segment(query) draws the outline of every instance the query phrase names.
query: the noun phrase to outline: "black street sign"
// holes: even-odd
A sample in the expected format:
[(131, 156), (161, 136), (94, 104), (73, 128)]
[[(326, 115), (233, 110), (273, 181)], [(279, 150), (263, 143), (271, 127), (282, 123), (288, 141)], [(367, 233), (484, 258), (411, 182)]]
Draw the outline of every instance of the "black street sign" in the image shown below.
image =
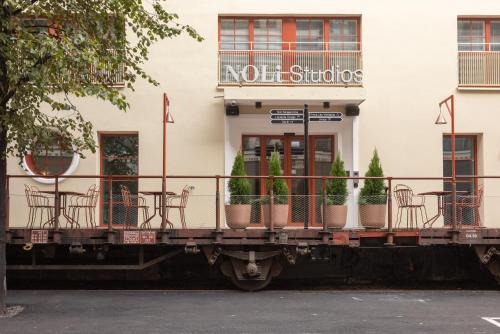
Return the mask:
[(271, 124), (302, 124), (304, 119), (304, 114), (302, 109), (270, 109), (271, 120)]
[(301, 109), (271, 109), (270, 112), (271, 115), (285, 115), (298, 114), (303, 115), (303, 110)]
[(309, 121), (342, 121), (342, 113), (338, 112), (309, 112)]

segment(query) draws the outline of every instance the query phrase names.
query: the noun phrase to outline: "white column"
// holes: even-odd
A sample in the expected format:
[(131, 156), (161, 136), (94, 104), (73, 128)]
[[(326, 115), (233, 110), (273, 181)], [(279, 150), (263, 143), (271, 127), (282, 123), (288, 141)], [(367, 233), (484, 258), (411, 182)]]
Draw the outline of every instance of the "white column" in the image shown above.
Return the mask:
[[(359, 171), (359, 131), (358, 116), (354, 116), (352, 119), (352, 171)], [(359, 224), (358, 223), (358, 204), (359, 188), (361, 185), (357, 188), (353, 188), (353, 182), (350, 182), (350, 191), (351, 195), (350, 199), (351, 203), (349, 210), (352, 213), (348, 222), (347, 225), (348, 228), (357, 228)]]

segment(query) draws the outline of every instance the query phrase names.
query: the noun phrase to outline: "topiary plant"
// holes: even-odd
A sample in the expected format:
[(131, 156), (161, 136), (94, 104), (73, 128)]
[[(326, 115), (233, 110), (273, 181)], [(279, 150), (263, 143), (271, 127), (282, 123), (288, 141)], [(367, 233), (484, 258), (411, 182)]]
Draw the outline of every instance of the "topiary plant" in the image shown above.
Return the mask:
[[(359, 200), (359, 204), (385, 204), (387, 199), (386, 197), (384, 179), (368, 179), (364, 181), (364, 186), (361, 188)], [(383, 171), (378, 154), (377, 150), (375, 148), (368, 170), (365, 175), (367, 177), (383, 177)]]
[[(233, 178), (229, 180), (228, 186), (230, 194), (230, 204), (250, 204), (251, 185), (247, 178)], [(244, 159), (240, 150), (236, 156), (232, 167), (231, 176), (246, 176), (246, 173), (244, 163)]]
[[(273, 181), (274, 204), (288, 204), (288, 188), (286, 183), (284, 179), (279, 178), (275, 178)], [(280, 156), (279, 152), (275, 150), (271, 155), (271, 158), (269, 162), (269, 176), (283, 176), (280, 162)], [(270, 182), (268, 179), (267, 184), (267, 188), (270, 189)], [(265, 199), (265, 204), (268, 204), (269, 200), (267, 196)], [(268, 194), (271, 192), (268, 190)]]
[[(334, 178), (336, 179), (328, 179), (326, 188), (327, 198), (327, 205), (344, 205), (346, 202), (348, 196), (347, 181), (348, 180), (339, 178), (340, 179)], [(339, 153), (336, 158), (331, 167), (330, 172), (330, 176), (346, 177), (347, 174), (344, 168), (344, 162), (341, 158)]]

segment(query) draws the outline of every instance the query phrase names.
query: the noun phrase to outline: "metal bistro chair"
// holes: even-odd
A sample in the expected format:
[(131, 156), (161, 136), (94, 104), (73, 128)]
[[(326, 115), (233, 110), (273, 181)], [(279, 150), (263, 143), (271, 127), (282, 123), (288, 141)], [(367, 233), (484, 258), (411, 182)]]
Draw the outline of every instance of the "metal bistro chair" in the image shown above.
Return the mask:
[(457, 201), (456, 205), (457, 211), (457, 218), (458, 226), (460, 227), (463, 225), (470, 225), (463, 223), (463, 211), (466, 209), (472, 210), (474, 217), (474, 222), (473, 226), (481, 226), (480, 209), (482, 203), (483, 195), (483, 187), (481, 186), (475, 194), (467, 195), (457, 195)]
[(70, 215), (70, 224), (76, 223), (78, 227), (80, 227), (79, 220), (80, 214), (80, 210), (83, 209), (84, 211), (85, 219), (87, 227), (93, 228), (96, 226), (95, 217), (95, 210), (99, 196), (99, 189), (95, 184), (89, 187), (86, 195), (82, 195), (74, 196), (70, 198), (70, 203), (68, 207), (68, 212)]
[(143, 222), (140, 227), (142, 228), (147, 225), (150, 229), (152, 227), (148, 221), (149, 215), (149, 208), (144, 197), (137, 195), (131, 195), (129, 189), (125, 185), (120, 185), (121, 192), (124, 208), (125, 206), (125, 229), (131, 226), (131, 210), (137, 210), (141, 209), (143, 216)]
[[(398, 206), (396, 222), (396, 228), (402, 223), (402, 219), (403, 211), (406, 210), (406, 220), (408, 228), (413, 228), (414, 218), (415, 216), (415, 227), (418, 227), (418, 212), (419, 210), (422, 220), (422, 224), (428, 220), (425, 204), (425, 197), (420, 195), (414, 195), (412, 189), (408, 186), (401, 184), (397, 184), (394, 189), (394, 195)], [(424, 212), (425, 214), (425, 221), (424, 218)]]
[[(54, 218), (55, 206), (50, 203), (50, 198), (44, 195), (35, 187), (30, 187), (29, 185), (25, 185), (25, 191), (27, 203), (29, 209), (28, 214), (28, 219), (27, 228), (33, 228), (37, 217), (38, 213), (40, 213), (40, 228), (45, 227), (46, 224), (52, 225)], [(43, 222), (44, 211), (47, 215), (47, 221)]]
[(180, 216), (182, 228), (185, 229), (187, 228), (184, 209), (186, 208), (188, 201), (189, 197), (194, 190), (194, 186), (185, 186), (182, 191), (181, 195), (170, 196), (167, 198), (166, 209), (166, 219), (168, 220), (169, 209), (175, 208), (179, 209)]

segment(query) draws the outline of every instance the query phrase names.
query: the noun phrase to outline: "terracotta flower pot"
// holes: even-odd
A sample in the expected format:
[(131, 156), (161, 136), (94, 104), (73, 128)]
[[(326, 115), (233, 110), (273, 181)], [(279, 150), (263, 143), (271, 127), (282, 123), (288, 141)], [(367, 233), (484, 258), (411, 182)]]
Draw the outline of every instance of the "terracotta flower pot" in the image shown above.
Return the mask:
[(321, 211), (325, 214), (324, 218), (328, 227), (333, 228), (341, 229), (346, 225), (347, 217), (347, 205), (326, 205), (323, 211), (323, 206)]
[(251, 205), (247, 204), (231, 204), (229, 205), (225, 205), (226, 222), (229, 228), (234, 229), (244, 229), (248, 227), (250, 223), (251, 215)]
[(368, 228), (372, 228), (379, 229), (385, 227), (385, 219), (387, 210), (386, 208), (386, 204), (364, 204), (359, 206), (359, 212), (360, 222), (363, 227)]
[[(287, 226), (288, 222), (289, 204), (274, 204), (273, 207), (274, 224), (274, 228), (282, 228)], [(264, 222), (265, 227), (269, 227), (271, 222), (269, 209), (269, 203), (261, 205)]]

